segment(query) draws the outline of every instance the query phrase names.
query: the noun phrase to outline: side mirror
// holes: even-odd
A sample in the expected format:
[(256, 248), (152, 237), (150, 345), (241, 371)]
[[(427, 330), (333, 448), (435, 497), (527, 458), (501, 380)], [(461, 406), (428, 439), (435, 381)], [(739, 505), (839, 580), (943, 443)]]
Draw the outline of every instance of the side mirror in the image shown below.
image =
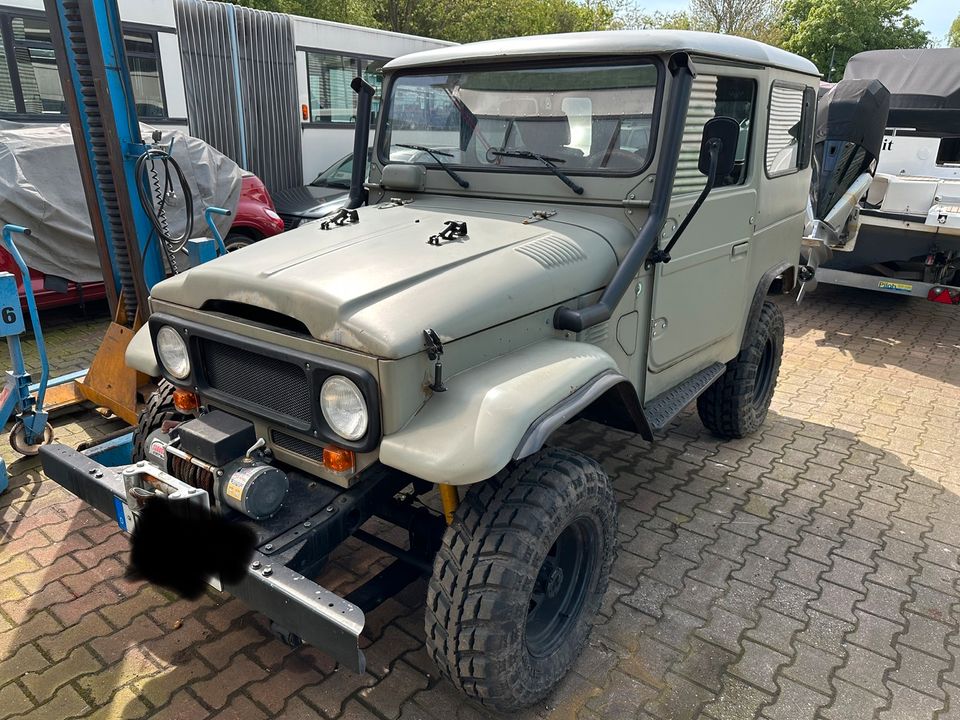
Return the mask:
[(740, 132), (740, 127), (738, 122), (732, 118), (723, 116), (711, 118), (704, 126), (701, 143), (698, 166), (699, 172), (709, 177), (711, 173), (712, 156), (716, 153), (715, 168), (713, 175), (714, 179), (725, 177), (733, 172), (735, 165), (736, 153)]
[(707, 181), (698, 198), (665, 247), (653, 249), (648, 256), (648, 263), (670, 262), (673, 248), (699, 210), (719, 179), (731, 174), (735, 166), (735, 158), (740, 132), (739, 123), (731, 117), (714, 117), (706, 123), (703, 130), (698, 165), (699, 172), (707, 176)]

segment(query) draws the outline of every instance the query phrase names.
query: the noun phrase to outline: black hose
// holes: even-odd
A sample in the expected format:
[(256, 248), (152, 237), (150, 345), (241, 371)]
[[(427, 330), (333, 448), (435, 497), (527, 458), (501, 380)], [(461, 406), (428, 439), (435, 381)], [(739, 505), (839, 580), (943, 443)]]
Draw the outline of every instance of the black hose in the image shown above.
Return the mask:
[[(138, 158), (135, 169), (139, 199), (151, 222), (164, 250), (171, 268), (175, 274), (179, 272), (176, 256), (185, 246), (187, 242), (192, 236), (194, 221), (193, 196), (181, 167), (166, 149), (156, 146), (149, 148)], [(183, 232), (178, 235), (171, 234), (166, 213), (166, 202), (169, 195), (174, 192), (173, 175), (180, 183), (186, 217)], [(148, 185), (153, 188), (154, 198), (149, 197)], [(162, 167), (163, 173), (162, 183), (158, 169), (158, 165)]]

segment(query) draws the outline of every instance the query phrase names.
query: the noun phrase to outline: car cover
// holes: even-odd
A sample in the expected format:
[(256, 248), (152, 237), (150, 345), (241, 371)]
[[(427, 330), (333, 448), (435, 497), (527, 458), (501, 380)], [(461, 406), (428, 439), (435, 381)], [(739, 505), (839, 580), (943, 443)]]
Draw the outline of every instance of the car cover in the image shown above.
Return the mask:
[[(0, 222), (26, 226), (33, 232), (30, 237), (17, 239), (17, 246), (30, 268), (75, 282), (93, 282), (103, 279), (88, 212), (72, 135), (69, 125), (29, 125), (0, 121)], [(194, 235), (198, 237), (209, 234), (203, 213), (207, 207), (218, 206), (235, 211), (241, 191), (242, 173), (238, 165), (205, 142), (177, 130), (163, 130), (161, 143), (172, 143), (172, 155), (182, 168), (194, 198)], [(176, 218), (183, 219), (182, 209), (173, 207), (170, 211), (172, 230), (177, 231)], [(224, 233), (231, 223), (231, 217), (220, 217), (217, 227)], [(154, 128), (141, 124), (141, 134), (148, 143)], [(135, 195), (131, 202), (140, 203)]]
[(879, 79), (891, 93), (890, 111), (888, 121), (888, 127), (913, 128), (926, 132), (949, 134), (956, 133), (960, 125), (960, 48), (929, 48), (924, 49), (882, 50), (866, 51), (853, 56), (846, 65), (844, 79)]

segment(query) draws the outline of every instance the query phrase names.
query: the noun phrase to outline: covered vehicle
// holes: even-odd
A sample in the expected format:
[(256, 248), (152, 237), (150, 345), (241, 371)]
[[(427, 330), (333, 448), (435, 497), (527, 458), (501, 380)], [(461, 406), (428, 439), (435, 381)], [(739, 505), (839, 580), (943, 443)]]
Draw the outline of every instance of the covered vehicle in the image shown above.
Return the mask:
[[(31, 271), (31, 282), (39, 308), (44, 309), (104, 298), (101, 267), (88, 217), (71, 131), (68, 125), (40, 126), (0, 121), (0, 223), (12, 223), (31, 228), (33, 235), (19, 247)], [(242, 170), (231, 160), (203, 141), (176, 131), (164, 131), (162, 143), (171, 143), (173, 154), (184, 170), (194, 197), (194, 227), (207, 228), (202, 213), (207, 206), (218, 206), (233, 210), (232, 217), (218, 218), (217, 224), (232, 249), (280, 232), (283, 228), (269, 194), (258, 177)], [(15, 272), (14, 261), (4, 252), (0, 252), (0, 271)], [(154, 129), (142, 124), (143, 137), (149, 138)], [(174, 197), (170, 203), (176, 212), (177, 201)]]
[(936, 48), (932, 49), (869, 51), (853, 56), (846, 67), (843, 83), (879, 81), (889, 92), (889, 114), (876, 157), (875, 174), (860, 202), (858, 230), (842, 241), (830, 243), (830, 258), (823, 261), (816, 275), (819, 281), (921, 297), (943, 303), (960, 304), (960, 48)]

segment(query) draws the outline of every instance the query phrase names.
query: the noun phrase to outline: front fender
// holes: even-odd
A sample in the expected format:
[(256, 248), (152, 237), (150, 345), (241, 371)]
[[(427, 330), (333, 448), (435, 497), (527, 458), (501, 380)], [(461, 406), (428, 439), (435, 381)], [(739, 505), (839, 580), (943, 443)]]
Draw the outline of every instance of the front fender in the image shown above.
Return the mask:
[(127, 347), (125, 354), (125, 362), (128, 367), (139, 371), (151, 377), (160, 377), (161, 369), (156, 358), (148, 325), (144, 324), (134, 335)]
[[(595, 395), (584, 387), (600, 384), (604, 390), (625, 380), (608, 354), (593, 345), (550, 339), (488, 362), (446, 380), (447, 392), (434, 394), (403, 429), (383, 439), (380, 449), (380, 461), (386, 465), (431, 482), (458, 485), (471, 484), (491, 477), (507, 465), (513, 457), (527, 454), (531, 429), (536, 427), (540, 418), (572, 396), (579, 395), (587, 405)], [(567, 403), (573, 415), (578, 403)]]

